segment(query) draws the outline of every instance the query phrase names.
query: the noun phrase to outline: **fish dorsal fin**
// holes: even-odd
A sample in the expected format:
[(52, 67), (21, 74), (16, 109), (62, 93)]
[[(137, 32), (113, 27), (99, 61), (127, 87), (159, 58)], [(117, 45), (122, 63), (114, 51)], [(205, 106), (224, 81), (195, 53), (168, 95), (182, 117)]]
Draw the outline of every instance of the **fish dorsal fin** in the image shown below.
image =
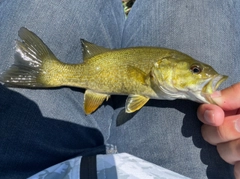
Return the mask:
[(106, 52), (111, 51), (111, 49), (99, 46), (89, 42), (83, 39), (80, 39), (82, 46), (83, 59), (86, 60), (96, 55)]
[(106, 99), (107, 101), (110, 96), (111, 95), (105, 94), (97, 93), (90, 90), (86, 90), (84, 96), (84, 110), (86, 114), (90, 114), (96, 110), (104, 101)]
[(128, 66), (127, 71), (128, 75), (129, 74), (128, 76), (136, 81), (137, 81), (144, 85), (146, 84), (146, 76), (147, 76), (145, 72), (138, 68), (133, 66)]
[(134, 112), (138, 110), (144, 105), (146, 104), (149, 99), (149, 98), (144, 96), (138, 95), (132, 95), (128, 96), (128, 97), (126, 101), (125, 109), (126, 113), (130, 113)]

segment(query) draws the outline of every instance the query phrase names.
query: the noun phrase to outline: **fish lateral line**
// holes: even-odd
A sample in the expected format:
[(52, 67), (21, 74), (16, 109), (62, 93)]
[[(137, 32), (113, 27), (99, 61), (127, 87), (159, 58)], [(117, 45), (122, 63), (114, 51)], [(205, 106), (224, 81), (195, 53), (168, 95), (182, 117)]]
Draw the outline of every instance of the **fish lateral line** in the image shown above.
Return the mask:
[(132, 113), (140, 109), (146, 104), (149, 99), (163, 99), (172, 100), (180, 98), (194, 101), (202, 103), (213, 103), (209, 97), (228, 76), (220, 75), (210, 66), (194, 59), (187, 55), (176, 50), (156, 47), (133, 47), (121, 49), (111, 49), (99, 46), (82, 39), (81, 39), (83, 58), (83, 62), (78, 64), (69, 64), (60, 61), (47, 46), (37, 35), (23, 26), (18, 32), (20, 39), (16, 41), (16, 52), (14, 56), (15, 60), (14, 63), (8, 70), (1, 74), (0, 79), (6, 86), (24, 88), (53, 88), (65, 86), (82, 88), (86, 90), (84, 96), (84, 110), (86, 114), (90, 114), (96, 110), (99, 106), (113, 94), (120, 95), (128, 95), (125, 106), (125, 113)]

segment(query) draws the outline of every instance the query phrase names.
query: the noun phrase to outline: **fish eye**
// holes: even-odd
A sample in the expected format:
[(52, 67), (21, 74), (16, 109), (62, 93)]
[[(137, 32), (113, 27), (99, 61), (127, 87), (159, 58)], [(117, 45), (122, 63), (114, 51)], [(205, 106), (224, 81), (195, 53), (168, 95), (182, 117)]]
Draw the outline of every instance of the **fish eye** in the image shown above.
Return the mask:
[(201, 73), (202, 71), (202, 67), (201, 67), (198, 65), (195, 64), (191, 66), (190, 69), (192, 72), (192, 73), (197, 74)]

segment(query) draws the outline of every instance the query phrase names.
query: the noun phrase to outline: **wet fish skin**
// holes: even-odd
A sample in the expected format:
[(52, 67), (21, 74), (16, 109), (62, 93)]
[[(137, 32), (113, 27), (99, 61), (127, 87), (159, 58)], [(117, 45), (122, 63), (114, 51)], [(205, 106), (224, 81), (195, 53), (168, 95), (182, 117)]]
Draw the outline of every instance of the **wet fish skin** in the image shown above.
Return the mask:
[(84, 96), (84, 109), (86, 114), (89, 114), (96, 110), (99, 106), (113, 94), (122, 95), (128, 95), (126, 103), (126, 112), (131, 113), (141, 108), (150, 98), (171, 100), (179, 98), (192, 100), (197, 102), (212, 103), (210, 95), (227, 77), (219, 74), (210, 66), (200, 62), (183, 53), (170, 49), (154, 47), (136, 47), (113, 50), (101, 47), (81, 39), (83, 50), (83, 56), (84, 62), (79, 64), (67, 64), (58, 60), (52, 52), (37, 35), (22, 26), (18, 33), (22, 41), (17, 41), (17, 45), (15, 57), (15, 63), (6, 71), (1, 75), (0, 79), (5, 85), (13, 87), (42, 88), (65, 86), (72, 86), (86, 89)]

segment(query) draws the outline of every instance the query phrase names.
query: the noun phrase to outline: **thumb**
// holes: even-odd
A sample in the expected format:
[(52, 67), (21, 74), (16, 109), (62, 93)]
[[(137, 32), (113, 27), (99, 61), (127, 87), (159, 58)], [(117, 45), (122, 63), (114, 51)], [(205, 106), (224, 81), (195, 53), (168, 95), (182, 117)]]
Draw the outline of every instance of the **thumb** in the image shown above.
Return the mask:
[(240, 82), (239, 82), (227, 88), (222, 90), (223, 91), (217, 91), (212, 94), (211, 97), (214, 102), (224, 110), (228, 111), (230, 110), (234, 110), (240, 108)]

